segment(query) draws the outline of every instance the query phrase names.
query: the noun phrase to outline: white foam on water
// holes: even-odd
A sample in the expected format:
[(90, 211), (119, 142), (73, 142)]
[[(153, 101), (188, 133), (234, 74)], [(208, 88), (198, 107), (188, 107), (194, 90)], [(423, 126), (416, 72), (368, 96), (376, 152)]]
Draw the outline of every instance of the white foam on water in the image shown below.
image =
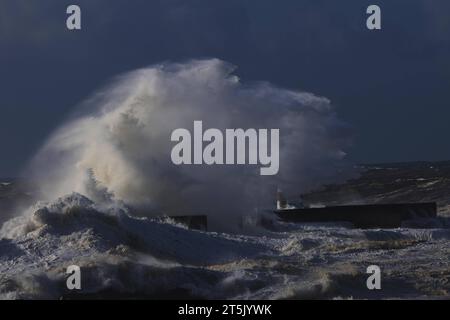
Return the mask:
[(74, 193), (50, 203), (39, 203), (35, 208), (5, 224), (0, 233), (0, 298), (8, 299), (25, 298), (43, 298), (58, 299), (72, 294), (65, 287), (65, 268), (73, 264), (80, 265), (84, 281), (81, 296), (101, 296), (168, 298), (182, 297), (254, 299), (341, 298), (369, 298), (370, 293), (360, 287), (366, 277), (365, 270), (368, 264), (379, 264), (386, 273), (395, 275), (392, 280), (399, 285), (398, 289), (383, 291), (385, 295), (371, 296), (377, 298), (390, 298), (412, 296), (445, 296), (445, 283), (439, 293), (435, 289), (436, 273), (445, 272), (447, 265), (442, 258), (450, 254), (448, 245), (450, 229), (416, 229), (366, 230), (350, 229), (337, 225), (289, 224), (278, 222), (277, 231), (268, 231), (263, 235), (256, 236), (196, 231), (165, 221), (130, 216), (125, 207), (99, 205), (82, 195)]

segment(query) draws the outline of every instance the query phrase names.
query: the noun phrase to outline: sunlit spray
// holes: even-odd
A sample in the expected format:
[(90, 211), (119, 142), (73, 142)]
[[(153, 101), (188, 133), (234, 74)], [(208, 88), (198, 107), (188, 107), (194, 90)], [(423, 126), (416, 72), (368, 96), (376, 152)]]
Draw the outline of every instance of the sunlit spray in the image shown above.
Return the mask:
[[(287, 196), (300, 193), (326, 182), (333, 182), (337, 176), (343, 177), (342, 171), (336, 174), (349, 143), (348, 129), (338, 118), (329, 100), (312, 94), (279, 88), (267, 83), (244, 84), (233, 74), (234, 66), (217, 59), (193, 61), (181, 64), (162, 64), (134, 71), (119, 77), (112, 84), (98, 92), (82, 104), (78, 113), (52, 134), (30, 164), (27, 174), (38, 180), (46, 201), (77, 191), (98, 203), (119, 200), (148, 216), (160, 214), (207, 214), (210, 229), (230, 230), (238, 227), (244, 215), (255, 212), (255, 206), (270, 208), (274, 206), (277, 187), (281, 187)], [(259, 142), (278, 141), (277, 146), (263, 152), (245, 147), (245, 159), (239, 154), (234, 155), (234, 165), (174, 165), (171, 156), (174, 143), (171, 139), (173, 132), (181, 128), (192, 128), (195, 121), (201, 121), (205, 128), (213, 128), (218, 131), (205, 131), (203, 138), (212, 142), (219, 132), (226, 138), (227, 130), (242, 129), (237, 138), (257, 132), (254, 146), (262, 147)], [(203, 162), (226, 161), (231, 152), (224, 149), (225, 154), (202, 158)], [(261, 175), (266, 170), (269, 175)]]

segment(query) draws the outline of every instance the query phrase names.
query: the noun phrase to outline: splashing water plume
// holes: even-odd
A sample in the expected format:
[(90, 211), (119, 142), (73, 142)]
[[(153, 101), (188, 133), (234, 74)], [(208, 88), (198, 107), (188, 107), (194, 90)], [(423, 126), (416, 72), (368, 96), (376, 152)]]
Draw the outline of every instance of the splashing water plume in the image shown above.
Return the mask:
[[(28, 170), (40, 184), (45, 200), (51, 200), (75, 192), (85, 195), (97, 203), (121, 201), (143, 215), (168, 214), (208, 214), (213, 229), (232, 229), (237, 227), (245, 214), (254, 212), (256, 208), (273, 204), (277, 186), (294, 195), (335, 179), (340, 161), (345, 155), (343, 151), (349, 144), (348, 130), (338, 119), (328, 99), (311, 94), (277, 88), (267, 83), (244, 84), (232, 73), (235, 69), (232, 65), (216, 59), (191, 61), (183, 64), (162, 64), (134, 71), (121, 76), (111, 85), (98, 92), (83, 104), (80, 113), (61, 126), (48, 140), (32, 161)], [(202, 120), (205, 126), (222, 130), (229, 128), (280, 128), (280, 170), (276, 176), (260, 176), (257, 167), (248, 165), (233, 165), (211, 166), (203, 165), (175, 166), (169, 157), (174, 143), (170, 141), (171, 132), (178, 128), (191, 128), (194, 120)]]

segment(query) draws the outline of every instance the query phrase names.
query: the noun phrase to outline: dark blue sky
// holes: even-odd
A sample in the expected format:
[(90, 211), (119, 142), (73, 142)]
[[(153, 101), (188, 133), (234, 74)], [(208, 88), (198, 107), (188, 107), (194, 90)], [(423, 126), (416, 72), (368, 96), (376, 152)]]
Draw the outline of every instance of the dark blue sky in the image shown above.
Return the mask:
[[(350, 159), (356, 162), (379, 162), (450, 159), (450, 42), (450, 0), (394, 0), (384, 1), (348, 0), (344, 1), (326, 0), (132, 0), (1, 0), (0, 8), (0, 176), (14, 176), (47, 137), (75, 107), (78, 103), (117, 74), (166, 60), (177, 61), (193, 58), (216, 57), (238, 65), (237, 73), (243, 81), (264, 80), (282, 86), (311, 92), (329, 98), (337, 108), (338, 115), (354, 127), (355, 145), (349, 152)], [(82, 31), (71, 32), (65, 28), (66, 6), (77, 3), (82, 9)], [(369, 4), (378, 4), (382, 9), (382, 31), (370, 32), (365, 27), (366, 9)]]

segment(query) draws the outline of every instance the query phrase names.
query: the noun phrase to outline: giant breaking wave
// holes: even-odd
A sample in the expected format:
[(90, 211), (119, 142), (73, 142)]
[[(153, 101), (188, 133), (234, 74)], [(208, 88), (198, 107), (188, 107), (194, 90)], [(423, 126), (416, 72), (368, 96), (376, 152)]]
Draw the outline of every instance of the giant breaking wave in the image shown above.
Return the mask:
[[(205, 213), (212, 219), (213, 228), (234, 231), (245, 215), (272, 202), (276, 186), (294, 195), (334, 178), (348, 142), (347, 130), (338, 120), (328, 100), (311, 94), (280, 89), (265, 83), (244, 85), (232, 74), (233, 66), (218, 60), (204, 60), (180, 64), (166, 64), (135, 71), (123, 76), (85, 102), (80, 111), (53, 134), (30, 164), (29, 170), (42, 191), (35, 205), (4, 224), (0, 231), (0, 299), (63, 298), (169, 298), (250, 299), (359, 298), (423, 297), (448, 297), (448, 264), (441, 258), (449, 255), (450, 232), (446, 226), (436, 226), (432, 229), (354, 230), (337, 225), (297, 225), (274, 221), (271, 230), (252, 234), (207, 232), (190, 230), (167, 219), (156, 218), (152, 215), (179, 213)], [(202, 167), (173, 165), (170, 160), (170, 134), (173, 129), (190, 126), (194, 120), (201, 120), (210, 128), (280, 128), (280, 172), (276, 177), (260, 176), (256, 168), (245, 166)], [(394, 284), (376, 292), (360, 289), (365, 285), (367, 264), (376, 264), (385, 267), (383, 282)], [(73, 293), (66, 288), (66, 268), (74, 263), (82, 269), (82, 291)], [(136, 217), (137, 212), (148, 217)]]
[[(253, 213), (260, 208), (272, 205), (276, 188), (280, 187), (286, 192), (296, 196), (310, 188), (334, 180), (345, 149), (349, 144), (348, 128), (338, 119), (328, 99), (311, 94), (278, 88), (268, 83), (243, 84), (233, 73), (235, 67), (218, 59), (192, 61), (182, 64), (162, 64), (134, 71), (121, 76), (112, 84), (98, 92), (82, 104), (77, 113), (51, 136), (32, 162), (27, 175), (33, 175), (40, 185), (43, 200), (53, 200), (73, 192), (82, 194), (99, 203), (114, 201), (124, 202), (142, 215), (149, 216), (160, 214), (207, 214), (212, 228), (218, 230), (232, 230), (241, 224), (244, 215)], [(274, 177), (260, 177), (255, 166), (242, 165), (212, 166), (176, 166), (171, 162), (170, 153), (173, 144), (170, 140), (171, 131), (178, 128), (191, 128), (194, 120), (202, 120), (205, 126), (223, 130), (227, 128), (280, 128), (280, 172)]]

